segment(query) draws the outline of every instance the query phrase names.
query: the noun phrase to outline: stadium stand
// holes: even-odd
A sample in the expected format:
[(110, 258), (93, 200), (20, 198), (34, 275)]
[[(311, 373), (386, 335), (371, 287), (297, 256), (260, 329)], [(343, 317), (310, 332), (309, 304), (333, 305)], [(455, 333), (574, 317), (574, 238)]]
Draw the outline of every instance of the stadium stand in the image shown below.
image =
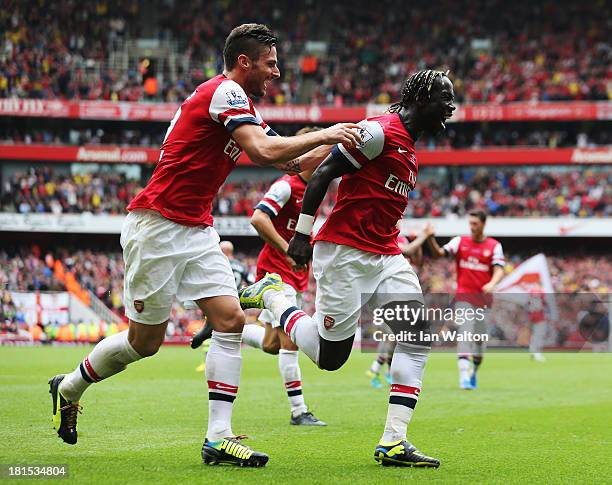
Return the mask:
[[(32, 328), (24, 323), (23, 315), (18, 312), (11, 299), (11, 291), (38, 290), (65, 290), (64, 286), (54, 275), (53, 266), (57, 258), (63, 263), (67, 271), (72, 271), (80, 285), (95, 292), (103, 301), (119, 315), (123, 313), (122, 300), (123, 260), (120, 252), (107, 252), (88, 250), (71, 250), (61, 248), (43, 254), (36, 246), (26, 251), (22, 248), (22, 253), (10, 256), (5, 252), (0, 252), (0, 287), (7, 287), (0, 294), (2, 305), (1, 323), (5, 332), (15, 331), (18, 327), (33, 332)], [(556, 293), (569, 293), (584, 292), (606, 294), (612, 290), (612, 258), (608, 255), (552, 255), (547, 258), (554, 288)], [(426, 259), (425, 265), (419, 271), (425, 293), (453, 293), (455, 281), (453, 274), (454, 269), (447, 261)], [(200, 322), (201, 316), (192, 310), (186, 310), (176, 303), (171, 317), (172, 323), (168, 336), (192, 335), (195, 322)], [(78, 322), (70, 322), (66, 325), (51, 323), (46, 331), (50, 340), (57, 340), (59, 328), (70, 334), (59, 337), (71, 341), (79, 341)], [(508, 254), (508, 273), (526, 259), (525, 254)], [(315, 281), (311, 281), (310, 289), (304, 297), (306, 311), (313, 311)], [(239, 259), (244, 262), (251, 273), (255, 273), (256, 256), (239, 254)], [(104, 332), (113, 330), (106, 323), (101, 327)]]
[[(612, 217), (612, 170), (595, 166), (587, 169), (576, 170), (526, 169), (504, 169), (462, 168), (441, 178), (426, 169), (421, 174), (422, 181), (411, 194), (406, 216), (415, 218), (457, 215), (461, 216), (476, 208), (486, 209), (492, 215), (520, 217), (564, 216), (571, 215), (581, 217)], [(127, 205), (142, 187), (139, 182), (127, 178), (124, 173), (98, 172), (79, 175), (56, 175), (51, 168), (42, 168), (14, 174), (5, 181), (0, 209), (5, 212), (32, 213), (64, 213), (123, 214)], [(250, 216), (271, 183), (269, 179), (258, 180), (245, 179), (223, 185), (214, 203), (214, 214), (221, 216)], [(321, 210), (325, 216), (333, 206), (335, 189), (329, 192)]]
[[(407, 74), (426, 65), (449, 68), (454, 77), (458, 102), (504, 102), (539, 100), (610, 100), (609, 82), (612, 76), (609, 27), (599, 19), (611, 17), (609, 2), (560, 2), (535, 2), (518, 1), (509, 6), (501, 0), (464, 6), (454, 2), (414, 2), (411, 9), (390, 9), (387, 2), (325, 2), (321, 0), (259, 2), (255, 20), (268, 23), (280, 34), (279, 52), (285, 77), (267, 93), (266, 101), (275, 104), (302, 102), (337, 105), (376, 102), (387, 104), (398, 96), (400, 85)], [(235, 8), (231, 2), (192, 2), (155, 0), (144, 10), (134, 0), (126, 2), (106, 0), (84, 5), (72, 2), (3, 1), (0, 16), (0, 53), (0, 97), (83, 99), (181, 101), (196, 85), (220, 71), (219, 47), (227, 33), (227, 26), (254, 20), (252, 14)], [(129, 48), (129, 42), (140, 37), (152, 37), (155, 46), (168, 46), (173, 61), (151, 59), (147, 62), (118, 62)], [(143, 80), (156, 79), (145, 87)], [(498, 15), (502, 6), (508, 14)]]
[[(601, 129), (595, 125), (581, 126), (574, 124), (563, 124), (559, 126), (541, 128), (518, 125), (506, 124), (492, 128), (465, 124), (451, 126), (444, 137), (424, 137), (417, 145), (420, 149), (451, 148), (475, 148), (501, 146), (523, 146), (552, 148), (577, 146), (581, 148), (612, 145), (612, 133)], [(25, 128), (16, 123), (4, 123), (0, 122), (0, 144), (38, 144), (43, 143), (49, 145), (94, 145), (101, 144), (127, 146), (160, 147), (163, 140), (163, 130), (140, 124), (138, 128), (125, 129), (120, 126), (103, 128), (75, 128), (69, 127)]]
[(2, 199), (2, 210), (6, 212), (32, 213), (79, 213), (84, 212), (112, 214), (123, 214), (127, 205), (142, 187), (136, 181), (127, 179), (125, 175), (120, 173), (105, 173), (79, 174), (71, 176), (63, 175), (55, 175), (52, 168), (41, 168), (13, 174), (9, 179), (5, 181)]
[[(0, 286), (3, 305), (1, 321), (13, 326), (18, 318), (6, 289), (35, 292), (71, 290), (83, 300), (97, 299), (119, 319), (123, 318), (122, 297), (123, 263), (116, 238), (127, 204), (149, 180), (170, 118), (178, 105), (199, 84), (222, 70), (220, 50), (229, 25), (249, 21), (265, 22), (278, 32), (282, 77), (271, 86), (265, 98), (256, 101), (266, 119), (281, 134), (290, 135), (306, 124), (330, 125), (338, 121), (355, 121), (378, 113), (398, 97), (401, 83), (410, 72), (425, 67), (448, 68), (455, 84), (458, 112), (443, 137), (423, 137), (419, 142), (419, 183), (411, 194), (405, 219), (440, 218), (442, 228), (460, 219), (472, 208), (484, 208), (494, 217), (510, 217), (514, 227), (545, 218), (574, 218), (597, 223), (589, 236), (606, 239), (611, 233), (602, 226), (612, 214), (610, 105), (612, 80), (610, 30), (600, 19), (611, 15), (607, 2), (504, 2), (497, 0), (467, 6), (448, 1), (434, 3), (417, 0), (413, 9), (395, 8), (386, 0), (377, 3), (311, 0), (259, 1), (256, 15), (238, 8), (231, 2), (156, 0), (149, 2), (105, 0), (84, 4), (63, 0), (0, 0), (0, 216), (10, 243), (0, 245)], [(243, 238), (236, 242), (252, 271), (258, 242), (246, 219), (278, 173), (254, 168), (241, 159), (231, 179), (223, 186), (213, 205), (221, 236)], [(565, 222), (546, 226), (548, 258), (557, 291), (609, 291), (610, 258), (570, 247), (563, 256), (555, 256), (564, 247)], [(421, 272), (424, 288), (449, 292), (451, 264), (427, 260)], [(182, 335), (194, 328), (199, 317), (177, 306), (173, 313), (170, 335)], [(514, 266), (530, 253), (518, 241), (529, 235), (524, 231), (503, 240)], [(67, 249), (63, 234), (90, 233), (88, 240)], [(319, 214), (327, 216), (334, 205), (337, 186), (331, 186)], [(44, 250), (32, 245), (33, 225), (48, 238)], [(77, 320), (61, 339), (79, 339)], [(100, 250), (103, 233), (114, 237), (112, 249)], [(313, 293), (305, 297), (307, 311), (312, 311)]]

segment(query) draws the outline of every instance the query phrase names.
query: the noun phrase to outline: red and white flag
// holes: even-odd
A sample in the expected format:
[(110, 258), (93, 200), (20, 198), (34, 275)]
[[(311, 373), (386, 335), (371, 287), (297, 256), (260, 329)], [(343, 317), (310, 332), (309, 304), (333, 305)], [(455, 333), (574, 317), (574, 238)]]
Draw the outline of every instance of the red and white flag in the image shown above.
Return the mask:
[(545, 254), (539, 253), (520, 264), (495, 287), (495, 293), (518, 294), (525, 294), (525, 296), (535, 293), (540, 293), (545, 295), (549, 315), (553, 320), (558, 317), (553, 286)]

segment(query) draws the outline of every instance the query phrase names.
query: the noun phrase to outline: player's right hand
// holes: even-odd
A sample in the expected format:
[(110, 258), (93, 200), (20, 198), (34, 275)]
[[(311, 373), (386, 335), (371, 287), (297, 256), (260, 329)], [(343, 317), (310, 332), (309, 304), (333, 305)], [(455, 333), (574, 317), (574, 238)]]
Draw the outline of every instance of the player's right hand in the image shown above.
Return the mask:
[(423, 230), (424, 234), (428, 237), (433, 236), (435, 233), (435, 229), (434, 225), (430, 222), (428, 222), (425, 226)]
[(324, 144), (330, 145), (338, 143), (344, 144), (345, 146), (354, 147), (361, 143), (361, 138), (359, 134), (360, 126), (354, 123), (339, 123), (325, 129), (320, 132), (325, 138)]
[(287, 256), (293, 259), (297, 265), (306, 265), (310, 260), (312, 256), (312, 247), (310, 243), (310, 236), (297, 232), (290, 241), (287, 252)]

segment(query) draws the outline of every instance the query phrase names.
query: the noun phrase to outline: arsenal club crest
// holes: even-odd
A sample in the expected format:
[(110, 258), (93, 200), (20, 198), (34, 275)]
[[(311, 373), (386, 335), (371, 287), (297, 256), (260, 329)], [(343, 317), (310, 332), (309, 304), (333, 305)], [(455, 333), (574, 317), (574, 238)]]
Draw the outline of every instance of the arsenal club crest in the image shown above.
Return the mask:
[(144, 309), (144, 302), (141, 300), (134, 300), (134, 302), (133, 302), (135, 310), (139, 313), (141, 313)]
[(335, 322), (334, 318), (330, 316), (325, 316), (324, 319), (323, 324), (324, 322), (324, 327), (328, 330), (332, 327), (334, 326)]

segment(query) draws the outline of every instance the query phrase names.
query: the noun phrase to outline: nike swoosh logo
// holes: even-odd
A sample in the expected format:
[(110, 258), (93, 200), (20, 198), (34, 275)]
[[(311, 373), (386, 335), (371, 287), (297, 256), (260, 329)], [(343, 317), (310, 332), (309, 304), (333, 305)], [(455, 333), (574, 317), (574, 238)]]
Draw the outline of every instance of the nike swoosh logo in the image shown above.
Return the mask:
[(229, 386), (226, 386), (222, 384), (217, 384), (213, 389), (220, 390), (231, 392), (237, 392), (237, 388)]
[(298, 204), (302, 203), (303, 199), (300, 199), (296, 200), (296, 203)]
[(577, 223), (575, 224), (571, 224), (567, 225), (563, 224), (559, 226), (559, 234), (563, 236), (568, 234), (574, 231), (578, 228), (584, 224), (581, 223)]
[(403, 150), (402, 148), (398, 147), (398, 152), (401, 153), (406, 153), (409, 151), (407, 150)]

